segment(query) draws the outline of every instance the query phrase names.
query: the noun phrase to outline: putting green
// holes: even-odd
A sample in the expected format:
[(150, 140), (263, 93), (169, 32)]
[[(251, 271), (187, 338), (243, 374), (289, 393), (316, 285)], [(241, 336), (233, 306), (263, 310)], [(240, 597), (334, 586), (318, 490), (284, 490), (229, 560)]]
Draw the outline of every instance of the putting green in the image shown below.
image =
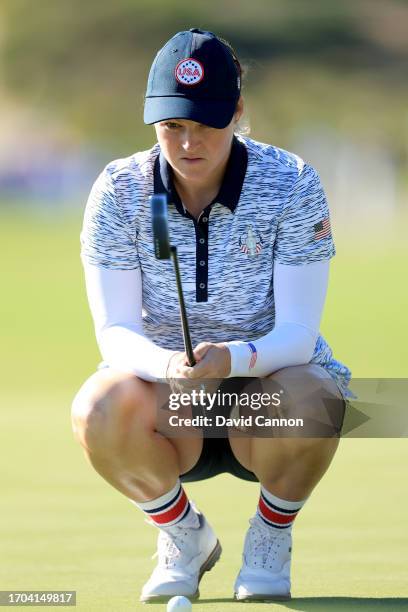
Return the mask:
[[(87, 463), (70, 430), (69, 403), (78, 386), (93, 369), (98, 358), (83, 288), (78, 253), (79, 219), (62, 219), (52, 224), (41, 218), (2, 217), (0, 236), (4, 251), (10, 255), (2, 279), (1, 319), (3, 323), (1, 361), (2, 378), (0, 424), (2, 456), (1, 472), (2, 498), (0, 589), (77, 590), (77, 608), (85, 612), (149, 610), (138, 602), (140, 588), (154, 565), (155, 529), (145, 524), (142, 515), (122, 496), (103, 481)], [(408, 440), (373, 440), (343, 439), (334, 462), (297, 519), (294, 530), (293, 581), (292, 602), (267, 607), (276, 610), (408, 610), (408, 551), (406, 472), (408, 457)], [(338, 356), (351, 366), (357, 376), (407, 376), (408, 365), (405, 315), (408, 304), (408, 289), (403, 284), (407, 253), (396, 232), (381, 248), (368, 249), (360, 240), (340, 237), (322, 329)], [(239, 567), (243, 538), (257, 501), (257, 486), (223, 475), (207, 482), (187, 485), (187, 492), (208, 517), (219, 535), (224, 551), (220, 562), (203, 578), (200, 601), (192, 607), (203, 612), (256, 611), (265, 609), (265, 604), (242, 604), (231, 601), (232, 585)], [(153, 610), (166, 610), (163, 604), (149, 606)]]

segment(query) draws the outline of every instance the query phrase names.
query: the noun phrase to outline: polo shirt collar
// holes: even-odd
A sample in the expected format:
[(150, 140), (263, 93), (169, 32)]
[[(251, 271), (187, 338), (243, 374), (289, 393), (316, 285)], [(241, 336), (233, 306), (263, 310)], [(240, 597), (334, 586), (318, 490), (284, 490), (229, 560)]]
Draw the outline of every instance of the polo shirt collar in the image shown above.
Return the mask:
[[(221, 204), (228, 208), (231, 212), (234, 212), (239, 200), (247, 168), (248, 160), (248, 156), (247, 149), (244, 143), (239, 140), (234, 136), (230, 155), (223, 180), (219, 192), (213, 201)], [(174, 203), (180, 213), (184, 215), (184, 209), (182, 203), (173, 183), (172, 169), (165, 158), (161, 151), (155, 161), (154, 170), (154, 194), (167, 193), (169, 203)]]

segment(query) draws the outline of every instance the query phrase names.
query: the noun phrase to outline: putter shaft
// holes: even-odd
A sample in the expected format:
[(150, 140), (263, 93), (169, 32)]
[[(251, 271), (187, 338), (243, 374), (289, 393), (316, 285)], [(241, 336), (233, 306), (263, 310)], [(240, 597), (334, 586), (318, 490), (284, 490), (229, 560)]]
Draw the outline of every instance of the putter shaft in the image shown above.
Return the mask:
[(193, 352), (192, 347), (186, 311), (179, 269), (176, 247), (170, 245), (170, 252), (174, 267), (176, 278), (177, 289), (179, 296), (180, 312), (184, 342), (185, 350), (189, 366), (193, 367), (196, 363)]

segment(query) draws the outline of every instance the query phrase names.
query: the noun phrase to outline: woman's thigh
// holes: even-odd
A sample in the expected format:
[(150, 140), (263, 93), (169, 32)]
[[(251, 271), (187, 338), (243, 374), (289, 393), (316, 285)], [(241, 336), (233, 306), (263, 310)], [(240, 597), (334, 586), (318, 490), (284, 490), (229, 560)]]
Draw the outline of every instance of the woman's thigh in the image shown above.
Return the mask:
[[(264, 378), (273, 381), (275, 387), (280, 389), (287, 398), (281, 402), (291, 419), (308, 415), (311, 429), (304, 432), (293, 432), (293, 436), (317, 437), (329, 437), (338, 435), (343, 421), (345, 404), (342, 396), (334, 380), (323, 367), (316, 364), (306, 364), (306, 365), (283, 368)], [(241, 464), (248, 470), (252, 471), (251, 451), (252, 447), (252, 438), (236, 435), (232, 429), (229, 434), (229, 441), (234, 455)], [(313, 434), (313, 427), (316, 427), (316, 435)], [(274, 439), (271, 435), (271, 445)]]
[[(84, 448), (88, 447), (86, 437), (91, 429), (95, 428), (95, 438), (107, 443), (119, 436), (126, 431), (132, 431), (134, 436), (134, 446), (138, 445), (141, 436), (154, 440), (156, 436), (167, 439), (176, 451), (180, 468), (180, 474), (187, 472), (196, 464), (200, 456), (202, 447), (202, 439), (196, 434), (191, 436), (185, 431), (176, 436), (167, 436), (165, 429), (161, 424), (165, 421), (159, 418), (161, 394), (159, 385), (143, 380), (132, 374), (122, 372), (109, 368), (103, 368), (92, 375), (87, 379), (78, 392), (73, 401), (71, 414), (73, 431), (77, 439)], [(138, 426), (134, 427), (135, 422)]]

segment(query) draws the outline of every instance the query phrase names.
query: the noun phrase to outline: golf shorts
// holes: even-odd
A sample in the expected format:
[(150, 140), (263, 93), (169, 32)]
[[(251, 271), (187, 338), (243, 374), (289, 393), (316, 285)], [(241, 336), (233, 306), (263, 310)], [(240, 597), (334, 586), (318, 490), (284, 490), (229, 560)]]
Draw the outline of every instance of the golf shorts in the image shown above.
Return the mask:
[[(203, 428), (203, 445), (201, 453), (197, 462), (193, 468), (180, 476), (181, 482), (194, 482), (208, 479), (223, 473), (228, 473), (240, 479), (253, 482), (258, 482), (257, 476), (242, 465), (235, 456), (231, 447), (228, 436), (228, 431), (226, 428), (224, 437), (205, 437), (205, 428)], [(347, 398), (343, 396), (343, 400), (337, 409), (336, 425), (332, 424), (331, 431), (332, 435), (340, 436), (348, 403)], [(241, 382), (246, 379), (228, 379), (230, 383), (237, 383), (237, 388), (241, 387)]]
[[(203, 444), (201, 452), (197, 462), (188, 472), (180, 475), (181, 482), (193, 482), (205, 480), (216, 476), (223, 473), (228, 473), (240, 479), (252, 482), (258, 482), (257, 476), (252, 472), (248, 470), (238, 461), (233, 452), (229, 441), (227, 427), (225, 430), (225, 435), (216, 437), (206, 436), (204, 427), (203, 432)], [(224, 379), (221, 386), (230, 391), (240, 392), (250, 380), (252, 383), (255, 379), (236, 378)], [(340, 435), (348, 402), (348, 398), (340, 386), (339, 389), (343, 397), (342, 408), (339, 412), (334, 435)], [(99, 364), (98, 370), (109, 367), (105, 362)]]
[(241, 465), (234, 455), (229, 442), (229, 438), (203, 438), (203, 447), (198, 461), (194, 467), (184, 474), (180, 475), (181, 482), (194, 482), (208, 479), (223, 473), (228, 473), (241, 479), (254, 482), (258, 482), (256, 475)]

